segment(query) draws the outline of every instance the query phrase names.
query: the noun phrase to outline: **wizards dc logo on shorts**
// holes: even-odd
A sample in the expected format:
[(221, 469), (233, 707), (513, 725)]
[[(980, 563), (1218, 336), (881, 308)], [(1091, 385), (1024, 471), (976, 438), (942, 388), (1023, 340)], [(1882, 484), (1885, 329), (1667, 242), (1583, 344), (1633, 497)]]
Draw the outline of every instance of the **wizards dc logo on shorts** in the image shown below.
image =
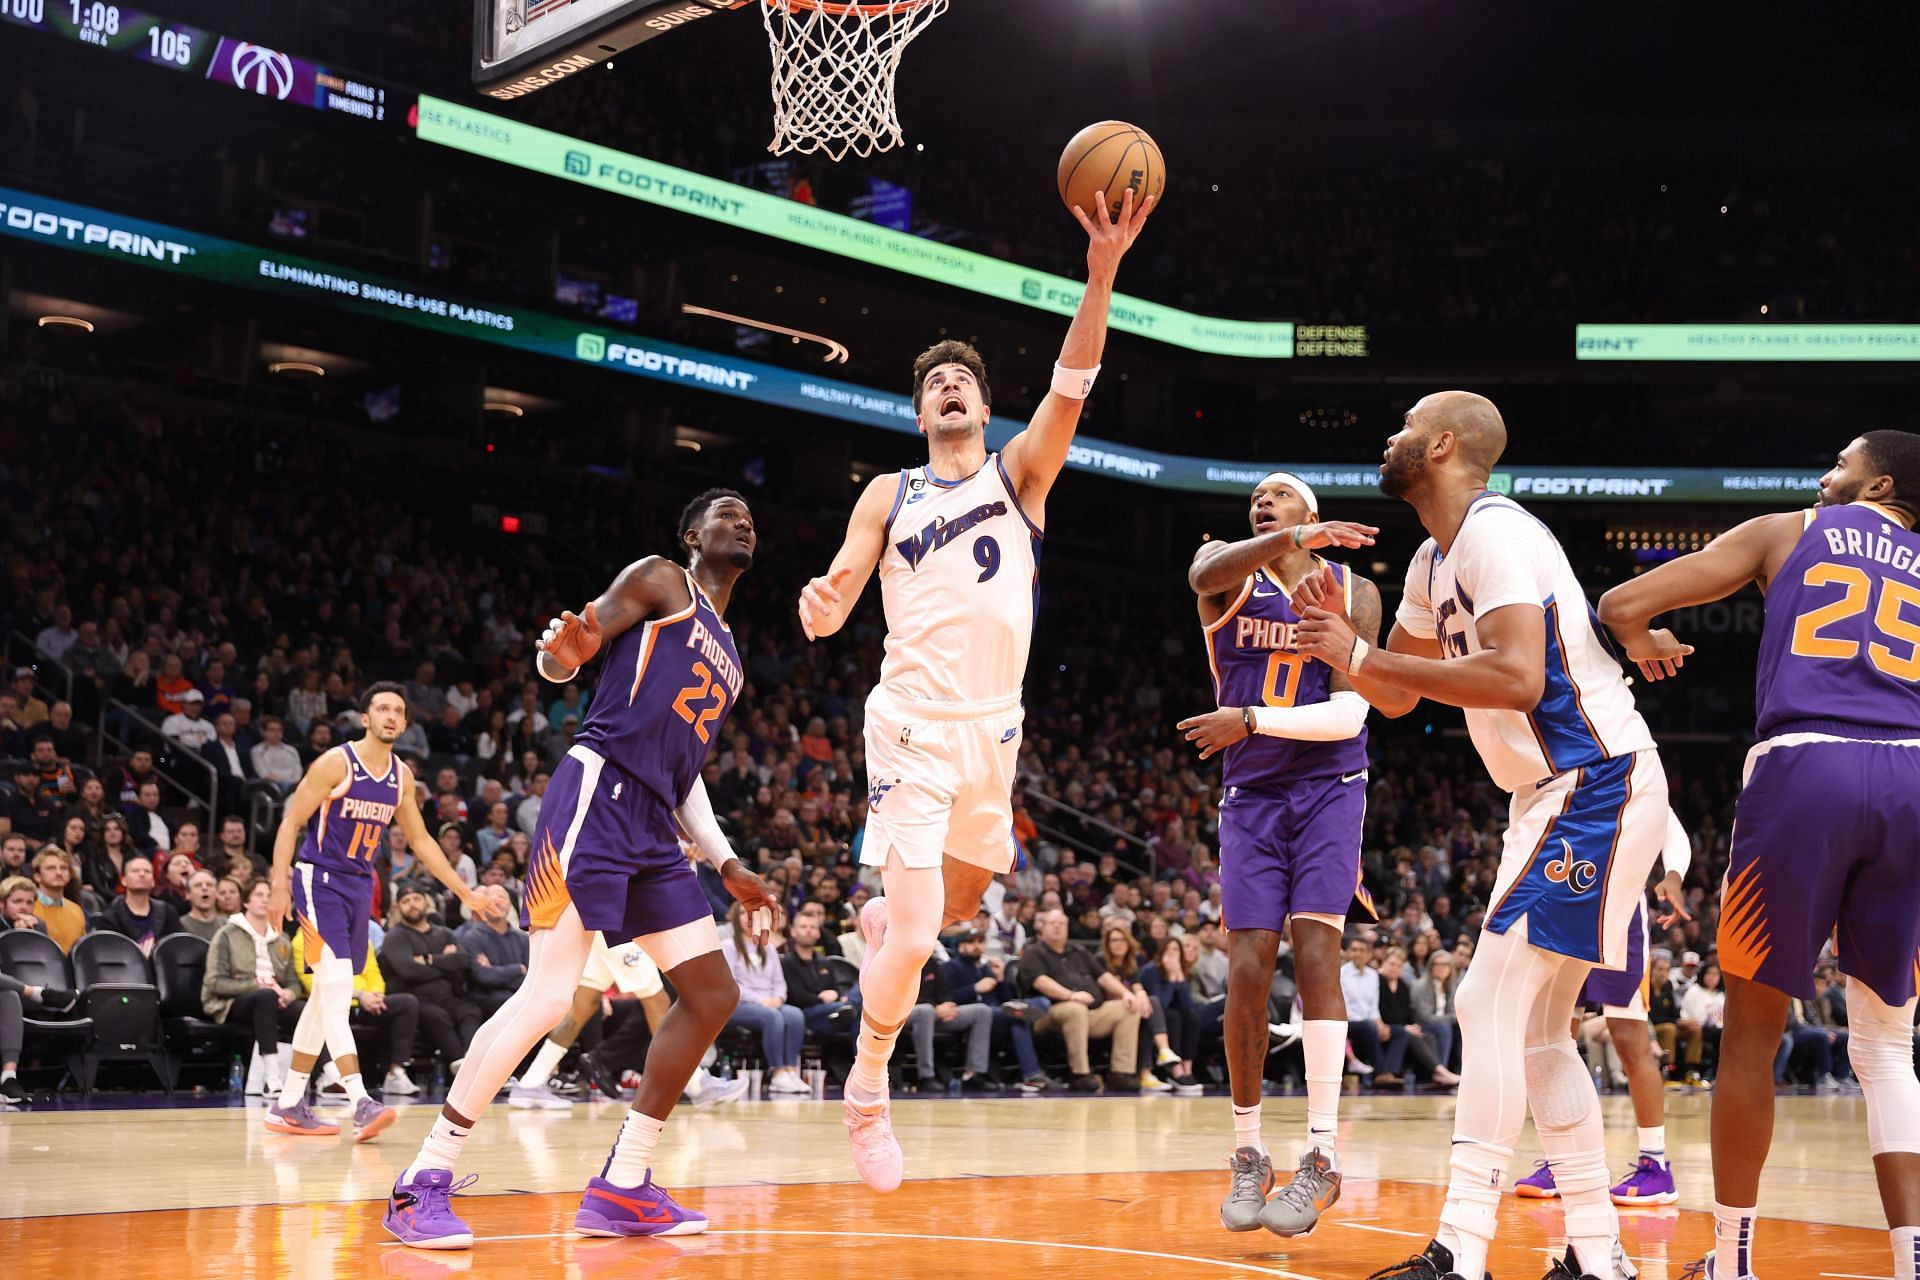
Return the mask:
[(1581, 894), (1590, 889), (1597, 879), (1598, 868), (1592, 861), (1575, 860), (1570, 843), (1563, 837), (1560, 841), (1563, 852), (1562, 856), (1547, 863), (1543, 869), (1549, 882), (1568, 884), (1575, 895)]
[(885, 795), (889, 791), (898, 783), (899, 779), (891, 781), (877, 780), (869, 788), (869, 804), (871, 809), (876, 811)]

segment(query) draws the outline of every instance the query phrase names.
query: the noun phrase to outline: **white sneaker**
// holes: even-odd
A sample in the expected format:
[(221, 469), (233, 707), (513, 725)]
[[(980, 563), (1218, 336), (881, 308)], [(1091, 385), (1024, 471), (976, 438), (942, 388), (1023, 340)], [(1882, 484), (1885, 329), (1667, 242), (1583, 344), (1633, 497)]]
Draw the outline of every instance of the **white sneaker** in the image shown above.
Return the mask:
[(704, 1086), (698, 1093), (683, 1094), (683, 1098), (697, 1109), (704, 1109), (738, 1100), (747, 1094), (748, 1083), (744, 1077), (721, 1079), (709, 1077)]
[(883, 1098), (878, 1109), (870, 1111), (859, 1108), (850, 1099), (844, 1103), (844, 1122), (848, 1130), (854, 1166), (863, 1181), (874, 1191), (884, 1193), (896, 1191), (904, 1177), (904, 1159), (902, 1151), (891, 1129), (889, 1103)]
[(382, 1092), (386, 1095), (409, 1097), (420, 1094), (420, 1090), (403, 1068), (397, 1066), (390, 1069), (383, 1083)]
[(811, 1093), (811, 1087), (796, 1072), (783, 1072), (775, 1075), (768, 1083), (768, 1094), (790, 1095), (807, 1095)]
[(509, 1098), (509, 1107), (525, 1109), (570, 1110), (573, 1102), (555, 1093), (544, 1084), (535, 1086), (518, 1085), (512, 1089)]

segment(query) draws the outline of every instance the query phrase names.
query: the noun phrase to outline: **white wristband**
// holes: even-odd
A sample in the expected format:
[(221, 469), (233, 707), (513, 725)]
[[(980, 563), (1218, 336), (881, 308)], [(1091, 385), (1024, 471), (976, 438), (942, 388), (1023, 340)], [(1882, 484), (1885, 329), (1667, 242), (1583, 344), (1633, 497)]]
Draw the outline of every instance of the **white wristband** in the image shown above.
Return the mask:
[(546, 650), (537, 652), (536, 665), (540, 675), (551, 683), (562, 684), (570, 682), (578, 673), (578, 668), (567, 668), (559, 665)]
[(1346, 672), (1350, 675), (1358, 673), (1367, 655), (1370, 651), (1370, 647), (1364, 639), (1356, 637), (1355, 642)]
[(1069, 369), (1056, 362), (1052, 378), (1051, 390), (1066, 399), (1083, 400), (1089, 396), (1101, 367), (1098, 363), (1090, 370)]

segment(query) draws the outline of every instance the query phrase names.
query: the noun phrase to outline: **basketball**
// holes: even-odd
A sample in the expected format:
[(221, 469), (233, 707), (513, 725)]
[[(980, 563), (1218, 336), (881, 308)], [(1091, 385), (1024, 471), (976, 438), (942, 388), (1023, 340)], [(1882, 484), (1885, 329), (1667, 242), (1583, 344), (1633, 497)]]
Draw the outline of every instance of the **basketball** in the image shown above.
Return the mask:
[(1102, 191), (1107, 195), (1108, 220), (1118, 220), (1126, 188), (1134, 189), (1136, 210), (1147, 196), (1159, 197), (1165, 186), (1166, 170), (1160, 148), (1144, 130), (1124, 121), (1111, 120), (1089, 125), (1074, 136), (1063, 151), (1057, 168), (1057, 186), (1068, 209), (1078, 206), (1090, 213), (1099, 204)]

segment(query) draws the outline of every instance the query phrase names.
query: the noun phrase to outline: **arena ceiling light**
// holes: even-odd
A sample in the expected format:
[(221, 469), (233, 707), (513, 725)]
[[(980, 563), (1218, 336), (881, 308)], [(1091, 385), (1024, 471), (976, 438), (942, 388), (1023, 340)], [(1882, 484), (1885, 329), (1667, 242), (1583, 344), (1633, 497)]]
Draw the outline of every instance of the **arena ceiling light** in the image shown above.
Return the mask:
[(110, 334), (131, 329), (142, 323), (143, 317), (135, 313), (122, 311), (73, 298), (43, 294), (27, 290), (14, 290), (7, 297), (6, 310), (12, 314), (32, 319), (38, 328), (105, 334)]
[(850, 357), (849, 349), (837, 340), (821, 335), (692, 304), (683, 304), (682, 310), (685, 314), (711, 317), (740, 325), (786, 336), (797, 342), (806, 341), (822, 344), (827, 353), (823, 358), (823, 362), (846, 364)]
[(60, 328), (73, 329), (89, 334), (94, 333), (95, 325), (90, 321), (80, 317), (57, 314), (49, 314), (38, 317), (37, 325), (41, 328)]
[(326, 373), (325, 367), (315, 362), (290, 360), (270, 362), (267, 366), (269, 373), (282, 376), (303, 376), (324, 377)]
[(552, 399), (508, 388), (488, 385), (482, 389), (483, 411), (520, 419), (526, 415), (547, 412), (559, 408), (559, 402)]
[(484, 412), (519, 418), (524, 416), (525, 410), (517, 404), (501, 401), (490, 400), (483, 402), (483, 407)]

